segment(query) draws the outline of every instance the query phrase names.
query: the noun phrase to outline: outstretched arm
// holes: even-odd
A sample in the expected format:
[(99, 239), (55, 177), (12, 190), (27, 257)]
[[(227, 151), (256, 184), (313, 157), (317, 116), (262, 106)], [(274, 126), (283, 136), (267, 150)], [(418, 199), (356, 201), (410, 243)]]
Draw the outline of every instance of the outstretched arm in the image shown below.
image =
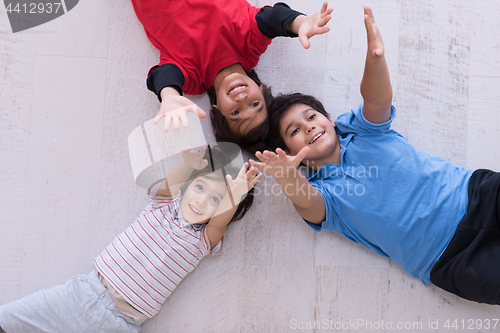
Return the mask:
[(161, 184), (157, 192), (157, 196), (162, 196), (171, 198), (177, 195), (181, 187), (190, 177), (194, 170), (198, 170), (202, 169), (208, 165), (208, 161), (203, 158), (205, 154), (206, 148), (204, 145), (199, 152), (193, 151), (189, 146), (186, 148), (181, 148), (183, 159), (173, 167)]
[(324, 34), (331, 29), (325, 25), (330, 21), (331, 17), (330, 15), (334, 9), (328, 7), (328, 3), (324, 1), (322, 8), (317, 12), (313, 14), (305, 16), (306, 15), (300, 15), (298, 16), (288, 24), (287, 30), (290, 32), (298, 35), (300, 41), (305, 49), (309, 49), (310, 45), (309, 39), (315, 35)]
[(274, 177), (283, 192), (292, 202), (297, 212), (306, 220), (315, 224), (320, 224), (325, 220), (326, 214), (326, 210), (323, 198), (320, 192), (310, 184), (306, 177), (299, 172), (297, 167), (305, 157), (309, 151), (309, 147), (305, 147), (295, 156), (287, 155), (282, 149), (278, 148), (275, 153), (271, 151), (256, 152), (256, 156), (262, 162), (257, 162), (251, 159), (249, 164), (263, 170), (268, 174)]
[(166, 133), (169, 130), (170, 124), (173, 123), (174, 130), (179, 130), (179, 123), (182, 122), (184, 128), (188, 127), (187, 113), (192, 112), (199, 116), (201, 118), (206, 118), (206, 113), (201, 108), (187, 98), (183, 96), (173, 87), (165, 87), (160, 91), (161, 100), (160, 110), (153, 120), (154, 124), (157, 124), (164, 116), (165, 118), (163, 128)]
[(255, 185), (262, 178), (262, 173), (258, 175), (257, 174), (258, 169), (254, 167), (247, 171), (248, 163), (244, 163), (237, 177), (233, 180), (230, 175), (226, 176), (228, 191), (217, 208), (217, 210), (206, 226), (211, 249), (216, 246), (223, 236), (228, 225), (236, 211), (237, 208), (242, 199)]
[(363, 113), (366, 119), (374, 123), (381, 123), (390, 119), (391, 104), (393, 95), (389, 72), (384, 54), (385, 52), (382, 37), (374, 19), (372, 11), (366, 4), (364, 7), (364, 20), (367, 33), (367, 37), (368, 47), (364, 72), (360, 88), (364, 102), (363, 107)]
[(273, 7), (265, 6), (256, 14), (256, 20), (260, 31), (268, 38), (274, 38), (278, 36), (298, 37), (305, 49), (309, 48), (309, 38), (315, 35), (328, 32), (329, 28), (325, 26), (331, 18), (330, 14), (334, 10), (327, 7), (327, 2), (324, 3), (321, 10), (311, 15), (305, 15), (292, 9), (286, 3), (278, 2)]
[(147, 83), (147, 88), (156, 94), (161, 104), (160, 109), (157, 115), (153, 120), (156, 125), (162, 117), (165, 116), (164, 127), (164, 131), (168, 131), (172, 121), (173, 122), (175, 131), (179, 129), (179, 122), (183, 123), (184, 128), (188, 127), (186, 113), (191, 112), (196, 114), (201, 118), (205, 118), (206, 114), (203, 110), (187, 98), (183, 96), (182, 88), (185, 82), (184, 76), (180, 68), (176, 65), (172, 63), (168, 63), (153, 67), (148, 74)]

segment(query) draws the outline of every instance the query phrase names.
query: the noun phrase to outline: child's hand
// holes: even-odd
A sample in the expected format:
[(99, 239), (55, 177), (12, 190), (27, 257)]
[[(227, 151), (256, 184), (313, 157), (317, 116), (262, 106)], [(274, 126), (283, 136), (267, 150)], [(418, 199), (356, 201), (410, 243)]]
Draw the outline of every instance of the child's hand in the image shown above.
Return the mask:
[(245, 162), (238, 174), (238, 175), (234, 181), (230, 175), (226, 175), (226, 179), (228, 186), (228, 190), (232, 195), (234, 199), (238, 199), (242, 197), (255, 186), (256, 183), (262, 178), (263, 174), (261, 173), (257, 175), (258, 169), (252, 166), (247, 172), (248, 162)]
[(297, 32), (300, 41), (305, 49), (309, 49), (310, 45), (309, 39), (315, 35), (322, 34), (328, 32), (331, 28), (324, 26), (329, 22), (331, 18), (330, 14), (332, 13), (333, 9), (331, 8), (327, 8), (328, 4), (327, 2), (324, 2), (322, 8), (317, 12), (313, 14), (305, 16), (301, 16), (297, 17), (294, 21), (298, 19), (300, 22), (295, 22), (300, 24)]
[(291, 172), (295, 172), (297, 168), (301, 162), (307, 155), (309, 151), (309, 147), (303, 147), (295, 156), (287, 155), (281, 148), (277, 148), (275, 153), (267, 150), (262, 153), (258, 151), (255, 155), (262, 162), (257, 162), (251, 159), (250, 160), (250, 164), (253, 166), (263, 170), (268, 174), (276, 178), (287, 177)]
[(162, 99), (162, 100), (159, 112), (153, 120), (154, 125), (158, 123), (162, 117), (165, 117), (164, 124), (163, 128), (165, 132), (168, 132), (172, 121), (174, 130), (179, 130), (179, 121), (182, 122), (184, 128), (187, 128), (189, 124), (188, 125), (187, 112), (193, 112), (201, 118), (205, 118), (206, 114), (203, 110), (190, 100), (183, 96), (176, 95), (170, 95), (168, 96)]
[(184, 162), (194, 169), (196, 170), (200, 170), (204, 168), (208, 165), (208, 161), (202, 157), (205, 155), (206, 147), (204, 146), (203, 145), (199, 152), (197, 152), (193, 150), (189, 146), (186, 148), (181, 148), (181, 150)]
[(382, 57), (384, 54), (384, 44), (379, 30), (375, 22), (373, 14), (371, 8), (366, 5), (362, 8), (364, 8), (364, 20), (367, 33), (368, 45), (368, 54), (377, 57)]

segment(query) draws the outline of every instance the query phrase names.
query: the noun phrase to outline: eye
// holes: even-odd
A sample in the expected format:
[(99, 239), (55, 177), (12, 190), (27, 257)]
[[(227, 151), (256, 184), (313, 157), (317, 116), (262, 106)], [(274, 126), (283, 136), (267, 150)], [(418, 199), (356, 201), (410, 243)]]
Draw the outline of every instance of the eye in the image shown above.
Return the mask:
[(291, 132), (291, 136), (294, 136), (297, 132), (298, 134), (298, 128), (296, 128)]
[(198, 184), (199, 185), (195, 185), (195, 189), (201, 192), (202, 190), (203, 192), (203, 186)]
[(312, 114), (308, 119), (309, 120), (311, 120), (315, 118), (316, 116), (316, 114)]
[(238, 110), (234, 110), (236, 111), (231, 112), (231, 115), (235, 115), (239, 114), (240, 111)]
[(211, 197), (211, 199), (215, 204), (219, 204), (219, 198), (215, 197)]
[(254, 102), (254, 103), (250, 105), (253, 107), (257, 107), (259, 104), (259, 102)]

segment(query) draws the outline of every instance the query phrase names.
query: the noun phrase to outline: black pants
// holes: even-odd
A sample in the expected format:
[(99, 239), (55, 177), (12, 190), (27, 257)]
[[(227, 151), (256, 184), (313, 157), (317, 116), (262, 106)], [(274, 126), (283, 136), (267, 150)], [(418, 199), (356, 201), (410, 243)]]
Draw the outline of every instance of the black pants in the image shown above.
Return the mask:
[(493, 304), (500, 304), (500, 174), (489, 170), (476, 170), (471, 177), (468, 189), (469, 199), (467, 214), (459, 224), (452, 240), (443, 254), (431, 271), (430, 276), (432, 283), (443, 289), (466, 299), (482, 303)]

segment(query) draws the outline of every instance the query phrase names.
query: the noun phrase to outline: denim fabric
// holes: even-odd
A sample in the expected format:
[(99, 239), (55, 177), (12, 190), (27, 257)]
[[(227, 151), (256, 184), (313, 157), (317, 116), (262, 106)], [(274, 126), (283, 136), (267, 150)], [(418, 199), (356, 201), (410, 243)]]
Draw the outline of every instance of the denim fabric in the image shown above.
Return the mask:
[(14, 302), (0, 306), (0, 325), (8, 333), (92, 333), (96, 332), (111, 333), (140, 333), (140, 326), (131, 318), (118, 311), (110, 294), (98, 279), (95, 270), (87, 275), (78, 275), (71, 278), (64, 284), (48, 289), (43, 289)]

